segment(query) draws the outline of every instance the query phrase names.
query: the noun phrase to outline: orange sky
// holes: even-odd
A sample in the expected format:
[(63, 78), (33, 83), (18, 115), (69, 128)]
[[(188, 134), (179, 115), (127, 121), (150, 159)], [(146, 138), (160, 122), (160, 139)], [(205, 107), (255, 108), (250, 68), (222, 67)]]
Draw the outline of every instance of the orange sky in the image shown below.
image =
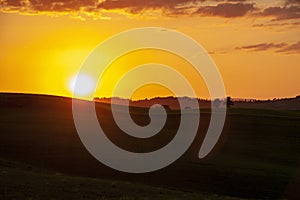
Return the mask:
[[(81, 64), (91, 51), (101, 42), (111, 36), (125, 30), (141, 27), (156, 26), (177, 30), (193, 38), (207, 50), (217, 65), (223, 78), (227, 94), (233, 97), (258, 98), (292, 97), (300, 94), (300, 37), (300, 1), (286, 0), (273, 1), (271, 8), (269, 1), (203, 1), (185, 1), (181, 0), (169, 1), (155, 0), (143, 1), (115, 0), (100, 1), (68, 0), (64, 1), (42, 0), (38, 1), (20, 0), (0, 0), (0, 42), (1, 46), (0, 63), (1, 68), (0, 79), (0, 92), (11, 92), (38, 93), (71, 96), (70, 82), (80, 68)], [(109, 96), (115, 82), (128, 70), (137, 65), (152, 62), (162, 63), (173, 67), (185, 75), (191, 83), (199, 97), (208, 98), (209, 96), (204, 83), (200, 77), (195, 76), (189, 64), (172, 54), (151, 50), (144, 50), (123, 56), (113, 63), (103, 78), (104, 87), (97, 90), (96, 96)], [(135, 92), (134, 98), (141, 98), (171, 95), (170, 90), (156, 86), (144, 87)]]

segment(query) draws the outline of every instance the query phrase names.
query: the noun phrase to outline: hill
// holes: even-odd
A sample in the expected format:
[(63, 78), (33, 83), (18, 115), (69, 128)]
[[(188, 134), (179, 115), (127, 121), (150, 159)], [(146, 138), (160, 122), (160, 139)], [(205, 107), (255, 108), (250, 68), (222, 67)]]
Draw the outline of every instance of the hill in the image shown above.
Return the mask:
[[(208, 126), (210, 117), (210, 111), (202, 108), (200, 127), (196, 138), (192, 145), (182, 157), (170, 166), (155, 172), (143, 174), (129, 174), (116, 171), (109, 168), (100, 163), (89, 154), (82, 144), (78, 136), (73, 122), (71, 104), (72, 100), (68, 98), (42, 95), (14, 94), (0, 94), (0, 159), (5, 161), (1, 168), (1, 186), (6, 186), (0, 192), (7, 196), (12, 195), (18, 187), (23, 195), (25, 186), (30, 192), (42, 190), (39, 183), (35, 185), (33, 180), (39, 180), (50, 179), (48, 187), (67, 196), (73, 190), (80, 191), (80, 186), (94, 194), (107, 194), (102, 190), (96, 193), (94, 189), (98, 183), (102, 187), (106, 187), (100, 183), (105, 179), (110, 182), (117, 181), (124, 183), (129, 181), (133, 188), (146, 187), (143, 197), (156, 197), (151, 195), (152, 191), (157, 191), (161, 188), (172, 190), (169, 194), (179, 192), (179, 197), (193, 193), (199, 195), (208, 194), (211, 199), (224, 197), (274, 199), (284, 198), (299, 199), (299, 194), (300, 128), (300, 111), (270, 110), (233, 108), (229, 110), (221, 139), (214, 151), (207, 159), (199, 160), (197, 154)], [(172, 110), (168, 111), (168, 120), (163, 130), (153, 137), (146, 139), (137, 139), (124, 134), (116, 125), (113, 120), (109, 104), (101, 103), (95, 103), (100, 122), (110, 139), (116, 144), (122, 148), (136, 152), (147, 152), (162, 147), (172, 139), (176, 133), (180, 119), (180, 111)], [(148, 109), (132, 107), (131, 110), (133, 119), (140, 125), (149, 123)], [(23, 166), (20, 172), (15, 165), (7, 164), (6, 160), (26, 166), (33, 166), (33, 171)], [(56, 186), (60, 188), (64, 179), (66, 179), (66, 185), (73, 189), (63, 191), (59, 189), (55, 190)], [(122, 190), (117, 188), (121, 198), (127, 189)], [(62, 174), (57, 181), (52, 172)], [(35, 168), (42, 169), (36, 173)]]

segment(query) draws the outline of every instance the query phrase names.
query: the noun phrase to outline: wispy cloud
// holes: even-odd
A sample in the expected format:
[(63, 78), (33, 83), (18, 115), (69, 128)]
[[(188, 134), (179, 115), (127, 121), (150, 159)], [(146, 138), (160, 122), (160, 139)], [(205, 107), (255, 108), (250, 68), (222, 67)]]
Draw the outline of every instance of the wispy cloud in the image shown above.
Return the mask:
[(261, 51), (272, 49), (276, 49), (281, 48), (287, 46), (287, 44), (285, 43), (260, 43), (258, 44), (250, 45), (238, 47), (235, 48), (239, 50), (241, 49), (242, 50)]
[(286, 43), (261, 43), (250, 45), (242, 46), (234, 48), (237, 50), (258, 51), (262, 51), (273, 50), (274, 52), (281, 53), (285, 53), (289, 54), (294, 53), (300, 53), (300, 41), (295, 43), (290, 44)]
[(278, 23), (274, 22), (276, 23), (267, 23), (261, 24), (263, 23), (259, 24), (253, 24), (252, 27), (277, 27), (281, 26), (279, 27), (286, 26), (299, 26), (300, 24), (300, 22), (290, 22)]
[(300, 53), (300, 41), (297, 42), (286, 47), (281, 49), (277, 50), (277, 52), (288, 53), (286, 54), (296, 53)]

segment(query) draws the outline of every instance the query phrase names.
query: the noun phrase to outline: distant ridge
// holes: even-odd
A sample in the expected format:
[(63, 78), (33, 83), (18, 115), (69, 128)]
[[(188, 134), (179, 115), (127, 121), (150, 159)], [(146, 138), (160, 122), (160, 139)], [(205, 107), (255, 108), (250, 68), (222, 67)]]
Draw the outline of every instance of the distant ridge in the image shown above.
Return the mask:
[[(235, 108), (263, 109), (280, 110), (300, 110), (300, 95), (293, 98), (287, 98), (268, 100), (244, 99), (232, 99), (233, 103), (232, 107)], [(165, 105), (172, 109), (178, 110), (180, 107), (177, 98), (169, 96), (171, 97), (157, 97), (149, 99), (137, 100), (129, 100), (131, 106), (140, 107), (149, 107), (155, 104)], [(112, 98), (116, 104), (121, 105), (125, 105), (128, 100), (123, 98), (115, 97), (110, 98), (94, 98), (94, 102), (98, 102), (111, 104)], [(197, 99), (199, 104), (199, 108), (211, 108), (211, 100), (201, 99)], [(192, 98), (188, 97), (178, 97), (188, 105), (192, 100)], [(192, 105), (187, 107), (193, 109)]]
[[(169, 96), (170, 97), (157, 97), (149, 99), (137, 100), (129, 100), (131, 106), (140, 107), (145, 107), (149, 108), (153, 105), (158, 104), (166, 106), (168, 106), (170, 109), (177, 110), (181, 109), (178, 101), (177, 98)], [(97, 102), (106, 103), (110, 104), (112, 100), (117, 104), (120, 105), (126, 105), (127, 99), (115, 97), (111, 97), (113, 98), (95, 98), (94, 100)], [(187, 105), (187, 107), (182, 109), (186, 109), (190, 108), (193, 109), (192, 102), (195, 99), (188, 97), (177, 97)], [(212, 102), (208, 100), (198, 99), (197, 98), (200, 108), (210, 108)]]
[[(242, 99), (234, 99), (232, 100), (234, 104), (231, 108), (240, 108), (259, 109), (282, 110), (300, 110), (300, 95), (293, 98), (288, 98), (268, 100)], [(40, 103), (45, 104), (52, 103), (58, 101), (71, 103), (72, 99), (73, 98), (67, 97), (50, 95), (40, 94), (12, 93), (0, 93), (0, 105), (4, 106), (12, 104), (20, 106), (24, 106), (32, 104)], [(130, 106), (141, 107), (145, 107), (147, 108), (155, 104), (165, 105), (172, 109), (176, 110), (180, 108), (177, 98), (173, 97), (155, 97), (157, 98), (138, 100), (134, 101), (130, 100)], [(127, 99), (117, 97), (107, 98), (97, 98), (97, 96), (94, 100), (95, 102), (100, 103), (111, 104), (111, 100), (114, 99), (114, 103), (116, 103), (119, 105), (125, 105), (125, 102), (129, 100)], [(199, 103), (199, 108), (211, 108), (211, 101), (204, 99), (197, 99)], [(188, 105), (193, 99), (189, 97), (177, 97), (182, 100)], [(186, 106), (188, 107), (183, 109), (189, 108), (193, 109), (193, 107)]]

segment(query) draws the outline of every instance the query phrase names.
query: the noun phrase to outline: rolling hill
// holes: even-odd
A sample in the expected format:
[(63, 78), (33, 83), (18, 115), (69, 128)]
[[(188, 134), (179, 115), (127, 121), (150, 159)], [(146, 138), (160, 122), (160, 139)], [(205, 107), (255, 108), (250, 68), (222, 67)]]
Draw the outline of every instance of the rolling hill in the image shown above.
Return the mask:
[[(220, 141), (212, 154), (207, 158), (202, 160), (198, 159), (197, 155), (210, 120), (210, 109), (201, 109), (201, 119), (198, 134), (192, 145), (183, 156), (171, 165), (159, 171), (143, 174), (129, 174), (116, 171), (100, 163), (88, 153), (82, 144), (77, 134), (72, 117), (72, 99), (63, 97), (23, 94), (8, 94), (2, 93), (0, 97), (0, 136), (1, 184), (0, 195), (9, 198), (14, 195), (35, 194), (37, 199), (53, 192), (53, 199), (59, 195), (69, 197), (74, 191), (83, 198), (82, 193), (86, 192), (91, 193), (91, 198), (101, 197), (111, 199), (129, 198), (145, 199), (149, 198), (160, 199), (158, 192), (162, 189), (166, 194), (166, 198), (173, 199), (175, 194), (181, 200), (186, 195), (192, 199), (192, 196), (214, 199), (233, 198), (246, 198), (275, 199), (284, 198), (295, 199), (299, 198), (300, 124), (300, 112), (293, 110), (284, 110), (233, 108), (229, 109), (224, 129)], [(169, 142), (175, 136), (180, 120), (180, 110), (169, 110), (167, 123), (161, 132), (151, 138), (143, 139), (137, 139), (125, 134), (118, 128), (113, 120), (109, 103), (96, 103), (96, 110), (99, 117), (99, 121), (109, 138), (116, 144), (125, 149), (136, 152), (148, 152), (160, 148)], [(148, 109), (143, 107), (130, 107), (131, 114), (136, 123), (142, 125), (149, 124)], [(117, 182), (117, 187), (107, 191), (103, 189), (113, 182)], [(42, 187), (42, 179), (49, 183)], [(137, 189), (142, 192), (133, 192)], [(128, 181), (130, 186), (125, 186)], [(61, 185), (66, 184), (67, 188)]]

